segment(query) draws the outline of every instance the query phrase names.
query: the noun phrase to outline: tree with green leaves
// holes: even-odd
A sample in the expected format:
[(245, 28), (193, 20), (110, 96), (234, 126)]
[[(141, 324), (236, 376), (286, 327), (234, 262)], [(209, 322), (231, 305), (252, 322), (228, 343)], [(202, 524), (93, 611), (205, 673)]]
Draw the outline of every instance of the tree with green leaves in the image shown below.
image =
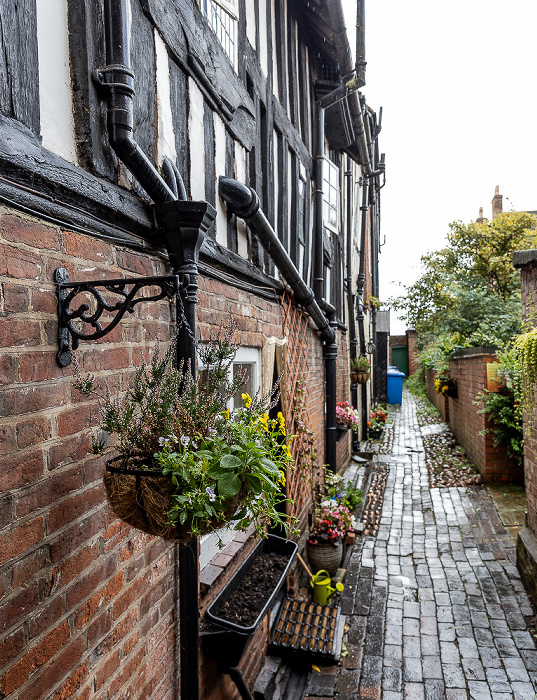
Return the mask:
[(404, 316), (409, 325), (415, 329), (426, 343), (441, 338), (455, 346), (487, 344), (503, 344), (519, 331), (521, 323), (519, 274), (512, 266), (512, 255), (515, 250), (537, 247), (537, 216), (523, 212), (499, 214), (490, 222), (464, 224), (459, 222), (451, 223), (446, 248), (422, 256), (422, 275), (415, 283), (407, 288), (405, 294), (392, 302), (393, 307), (404, 312)]

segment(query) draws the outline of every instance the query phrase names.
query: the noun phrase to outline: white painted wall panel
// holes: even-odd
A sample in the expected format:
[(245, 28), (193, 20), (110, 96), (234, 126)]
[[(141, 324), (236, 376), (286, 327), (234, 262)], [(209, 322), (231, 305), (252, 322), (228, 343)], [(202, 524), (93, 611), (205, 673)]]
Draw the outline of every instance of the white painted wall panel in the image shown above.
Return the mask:
[(247, 38), (252, 48), (256, 49), (256, 33), (255, 10), (255, 4), (253, 0), (247, 0), (246, 5), (246, 30)]
[[(235, 149), (234, 157), (235, 161), (235, 179), (240, 182), (246, 183), (247, 164), (247, 151), (239, 142), (235, 141), (234, 143)], [(245, 259), (249, 259), (248, 250), (247, 228), (243, 219), (237, 217), (237, 234), (238, 254)]]
[[(225, 125), (221, 118), (214, 112), (215, 161), (215, 171), (216, 183), (218, 183), (219, 176), (225, 176), (226, 172), (226, 132)], [(227, 247), (227, 222), (226, 205), (218, 195), (216, 198), (216, 208), (217, 212), (216, 221), (216, 241), (222, 246)]]
[(177, 157), (173, 124), (170, 91), (170, 79), (168, 55), (166, 46), (159, 33), (155, 29), (154, 33), (156, 69), (157, 113), (157, 162), (161, 165), (166, 155), (175, 163)]
[(36, 0), (38, 53), (39, 59), (39, 92), (41, 132), (43, 146), (73, 164), (77, 163), (72, 103), (72, 98), (68, 40), (67, 7), (67, 0)]
[(259, 54), (261, 67), (266, 77), (268, 74), (268, 33), (269, 29), (267, 25), (267, 0), (258, 0), (259, 8)]
[(205, 200), (205, 160), (204, 137), (204, 99), (201, 92), (192, 78), (189, 78), (188, 84), (189, 92), (189, 117), (188, 121), (189, 133), (189, 141), (191, 170), (190, 174), (192, 200)]

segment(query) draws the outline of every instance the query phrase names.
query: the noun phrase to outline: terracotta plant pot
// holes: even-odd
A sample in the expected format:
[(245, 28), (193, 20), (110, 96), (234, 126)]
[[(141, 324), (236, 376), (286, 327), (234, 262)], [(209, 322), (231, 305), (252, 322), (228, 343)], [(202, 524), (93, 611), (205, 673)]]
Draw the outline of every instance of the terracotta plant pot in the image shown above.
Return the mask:
[(334, 576), (340, 566), (342, 558), (342, 541), (338, 540), (337, 544), (327, 543), (323, 543), (313, 544), (308, 541), (306, 545), (306, 550), (309, 563), (313, 573), (322, 570), (327, 570), (330, 576)]

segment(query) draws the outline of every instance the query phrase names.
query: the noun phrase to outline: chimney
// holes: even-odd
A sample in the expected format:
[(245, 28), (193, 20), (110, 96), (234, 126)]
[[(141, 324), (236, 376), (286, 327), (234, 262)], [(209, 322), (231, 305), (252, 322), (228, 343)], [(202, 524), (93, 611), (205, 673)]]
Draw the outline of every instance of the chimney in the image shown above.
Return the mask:
[(479, 216), (476, 221), (476, 223), (481, 224), (485, 223), (484, 222), (483, 213), (483, 207), (480, 207), (479, 210)]
[(492, 200), (492, 219), (494, 219), (497, 215), (502, 213), (503, 211), (502, 199), (504, 198), (499, 193), (499, 186), (496, 186), (495, 190), (495, 194)]

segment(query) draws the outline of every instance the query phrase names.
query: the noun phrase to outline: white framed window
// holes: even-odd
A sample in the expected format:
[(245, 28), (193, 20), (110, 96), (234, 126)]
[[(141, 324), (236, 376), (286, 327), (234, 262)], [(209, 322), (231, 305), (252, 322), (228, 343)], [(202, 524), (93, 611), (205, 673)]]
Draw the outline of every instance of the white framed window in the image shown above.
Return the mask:
[(237, 70), (237, 37), (238, 15), (238, 0), (201, 0), (201, 6), (204, 14), (208, 21), (210, 27), (214, 31), (226, 54), (230, 60), (235, 70)]
[[(253, 397), (256, 393), (261, 391), (261, 373), (262, 369), (261, 356), (261, 350), (257, 348), (239, 347), (233, 362), (229, 369), (230, 375), (230, 381), (238, 372), (243, 371), (246, 376), (244, 388), (235, 395), (231, 400), (229, 408), (239, 407), (243, 405), (241, 394), (246, 393)], [(230, 527), (224, 527), (219, 530), (200, 537), (200, 568), (203, 569), (221, 550), (219, 546), (220, 540), (224, 547), (237, 535), (237, 531)], [(200, 372), (204, 371), (200, 365)]]
[(323, 171), (323, 221), (325, 226), (333, 231), (337, 231), (339, 226), (339, 181), (340, 177), (339, 168), (329, 159), (325, 157)]

